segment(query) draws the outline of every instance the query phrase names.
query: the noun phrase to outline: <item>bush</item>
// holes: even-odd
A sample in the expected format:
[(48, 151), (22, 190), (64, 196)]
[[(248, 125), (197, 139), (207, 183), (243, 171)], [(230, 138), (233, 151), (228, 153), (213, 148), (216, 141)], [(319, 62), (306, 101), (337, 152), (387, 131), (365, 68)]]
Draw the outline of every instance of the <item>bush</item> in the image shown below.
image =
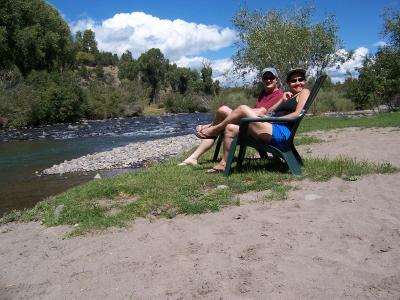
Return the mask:
[(133, 82), (128, 80), (124, 80), (119, 87), (109, 85), (96, 81), (91, 82), (87, 88), (88, 110), (88, 117), (93, 118), (109, 118), (122, 116), (125, 117), (141, 115), (148, 98), (148, 90), (137, 82)]
[(7, 89), (3, 86), (0, 90), (0, 115), (3, 125), (6, 118), (8, 126), (17, 128), (32, 125), (37, 125), (47, 123), (76, 121), (85, 115), (87, 106), (85, 96), (79, 85), (79, 79), (73, 72), (57, 73), (49, 73), (45, 71), (33, 71), (24, 82), (17, 84), (14, 88)]
[(316, 109), (317, 112), (329, 112), (346, 111), (350, 111), (355, 109), (354, 103), (349, 99), (345, 97), (340, 93), (332, 89), (328, 90), (323, 90), (321, 89), (315, 101)]
[(18, 85), (18, 86), (11, 90), (7, 90), (3, 88), (0, 88), (0, 117), (1, 121), (0, 127), (8, 127), (19, 128), (24, 127), (30, 125), (34, 123), (34, 114), (35, 104), (37, 100), (38, 95), (28, 86), (22, 83)]
[(211, 103), (211, 109), (214, 111), (221, 106), (225, 105), (230, 107), (235, 108), (240, 105), (245, 104), (251, 107), (255, 107), (256, 97), (252, 96), (252, 91), (241, 88), (237, 88), (233, 89), (228, 89), (221, 91), (220, 95), (216, 96)]
[(183, 113), (187, 112), (191, 113), (198, 112), (205, 112), (209, 111), (209, 107), (210, 97), (190, 94), (183, 95), (178, 93), (179, 94), (173, 94), (166, 95), (166, 99), (163, 102), (166, 111), (172, 113)]

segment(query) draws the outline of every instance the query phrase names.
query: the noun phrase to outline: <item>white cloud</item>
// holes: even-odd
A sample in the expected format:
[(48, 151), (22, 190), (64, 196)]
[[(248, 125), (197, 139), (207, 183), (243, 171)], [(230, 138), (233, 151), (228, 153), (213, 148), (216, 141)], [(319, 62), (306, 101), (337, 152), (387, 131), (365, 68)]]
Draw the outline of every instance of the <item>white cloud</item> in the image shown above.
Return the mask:
[[(252, 82), (256, 74), (250, 71), (244, 80), (237, 77), (233, 72), (233, 63), (230, 58), (211, 60), (199, 55), (209, 50), (216, 51), (231, 46), (238, 39), (235, 31), (229, 28), (223, 28), (213, 25), (196, 24), (179, 19), (174, 20), (162, 19), (141, 12), (121, 13), (99, 23), (90, 18), (83, 19), (69, 24), (73, 33), (79, 30), (92, 29), (95, 33), (97, 42), (100, 50), (113, 52), (120, 55), (128, 49), (136, 58), (151, 48), (159, 48), (166, 57), (181, 67), (186, 67), (200, 71), (204, 61), (212, 66), (214, 80), (219, 80), (222, 86), (237, 86)], [(367, 48), (361, 47), (354, 51), (352, 58), (344, 63), (327, 69), (327, 74), (331, 77), (333, 82), (343, 82), (349, 74), (354, 77), (358, 77), (358, 73), (354, 68), (361, 67), (364, 59), (369, 52)], [(373, 45), (378, 47), (385, 46), (384, 42), (380, 41)], [(349, 53), (342, 49), (338, 52), (345, 56)]]
[(378, 47), (384, 47), (388, 44), (387, 43), (383, 41), (379, 41), (374, 44), (373, 45), (373, 46)]
[[(355, 69), (361, 67), (365, 58), (369, 53), (368, 49), (364, 47), (360, 47), (355, 50), (351, 58), (344, 63), (339, 63), (335, 66), (327, 69), (327, 73), (331, 78), (333, 82), (342, 82), (351, 74), (352, 77), (358, 77), (358, 73)], [(342, 49), (338, 52), (345, 57), (349, 53), (344, 49)]]
[(252, 83), (254, 79), (257, 74), (254, 72), (248, 72), (244, 79), (240, 78), (235, 74), (233, 72), (234, 65), (232, 59), (229, 58), (213, 60), (210, 60), (205, 57), (198, 56), (194, 57), (188, 57), (184, 56), (174, 62), (180, 67), (190, 68), (195, 70), (200, 71), (204, 63), (208, 64), (212, 67), (213, 73), (213, 79), (219, 81), (221, 86), (229, 87), (238, 86), (242, 86), (246, 84)]
[(133, 56), (137, 58), (141, 54), (151, 48), (159, 48), (165, 56), (171, 60), (176, 60), (184, 56), (197, 55), (205, 51), (215, 51), (232, 45), (237, 38), (236, 32), (229, 28), (222, 28), (217, 26), (192, 23), (179, 19), (174, 20), (162, 19), (140, 12), (133, 12), (131, 13), (120, 13), (115, 15), (111, 18), (104, 20), (101, 24), (97, 24), (90, 18), (73, 23), (71, 26), (72, 31), (89, 29), (94, 30), (99, 49), (116, 53), (120, 55), (127, 50), (131, 51)]

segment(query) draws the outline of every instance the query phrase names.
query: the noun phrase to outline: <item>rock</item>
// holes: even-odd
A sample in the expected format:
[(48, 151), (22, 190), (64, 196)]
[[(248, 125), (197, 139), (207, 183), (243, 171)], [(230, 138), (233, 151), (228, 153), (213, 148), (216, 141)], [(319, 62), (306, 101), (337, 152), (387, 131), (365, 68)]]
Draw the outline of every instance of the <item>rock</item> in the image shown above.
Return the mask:
[(64, 208), (64, 206), (65, 205), (62, 204), (58, 205), (54, 211), (53, 215), (56, 220), (58, 220), (59, 217)]
[(88, 154), (82, 157), (61, 163), (44, 170), (42, 174), (60, 174), (72, 172), (87, 171), (93, 171), (105, 169), (122, 168), (131, 167), (151, 161), (164, 159), (178, 154), (188, 150), (199, 144), (199, 140), (192, 134), (190, 135), (172, 137), (140, 143), (132, 143), (122, 147), (115, 148), (112, 150), (99, 153)]
[(225, 185), (219, 185), (218, 184), (217, 189), (226, 189), (229, 187)]
[(316, 200), (322, 198), (322, 196), (315, 194), (306, 194), (305, 196), (305, 200), (307, 201), (311, 201)]
[(102, 178), (100, 174), (98, 172), (94, 177), (94, 179), (101, 179)]

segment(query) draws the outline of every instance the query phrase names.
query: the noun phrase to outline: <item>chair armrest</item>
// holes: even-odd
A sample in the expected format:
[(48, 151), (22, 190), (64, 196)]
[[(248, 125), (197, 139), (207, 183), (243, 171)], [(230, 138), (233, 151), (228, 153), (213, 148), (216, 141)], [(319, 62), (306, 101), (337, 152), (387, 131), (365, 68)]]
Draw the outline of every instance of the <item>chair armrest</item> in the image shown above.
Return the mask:
[(268, 117), (259, 117), (255, 118), (244, 118), (240, 119), (240, 125), (248, 124), (254, 122), (265, 122), (284, 123), (292, 123), (296, 121), (300, 117), (290, 118), (286, 118)]
[(238, 136), (239, 140), (247, 139), (246, 138), (249, 124), (253, 122), (264, 122), (283, 123), (287, 123), (285, 124), (297, 122), (296, 121), (303, 115), (301, 113), (299, 116), (292, 118), (288, 118), (268, 117), (263, 117), (247, 118), (243, 118), (240, 120), (239, 127), (239, 132)]

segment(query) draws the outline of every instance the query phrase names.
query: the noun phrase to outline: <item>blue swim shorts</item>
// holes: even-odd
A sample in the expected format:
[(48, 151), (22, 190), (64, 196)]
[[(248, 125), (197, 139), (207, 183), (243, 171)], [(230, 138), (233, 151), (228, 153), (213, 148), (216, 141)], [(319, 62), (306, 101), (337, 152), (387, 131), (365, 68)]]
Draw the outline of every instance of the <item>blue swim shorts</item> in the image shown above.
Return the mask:
[(278, 146), (286, 142), (288, 139), (291, 133), (290, 129), (285, 125), (276, 123), (273, 123), (272, 126), (272, 138), (271, 145), (276, 146)]

